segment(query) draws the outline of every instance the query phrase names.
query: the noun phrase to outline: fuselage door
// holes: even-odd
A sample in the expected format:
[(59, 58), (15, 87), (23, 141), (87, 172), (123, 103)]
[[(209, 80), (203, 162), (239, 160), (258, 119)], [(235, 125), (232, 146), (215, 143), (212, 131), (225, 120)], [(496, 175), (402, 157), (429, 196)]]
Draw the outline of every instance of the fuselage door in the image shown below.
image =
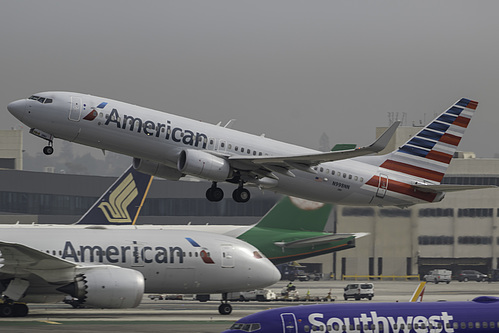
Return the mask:
[(71, 105), (69, 113), (69, 120), (75, 121), (79, 121), (81, 116), (81, 106), (82, 102), (81, 98), (77, 97), (71, 97)]
[(234, 268), (233, 245), (223, 245), (221, 246), (222, 260), (221, 267), (224, 268)]
[(283, 326), (283, 332), (286, 333), (297, 333), (298, 329), (296, 319), (294, 314), (292, 313), (281, 313), (281, 318)]
[(380, 198), (384, 198), (388, 187), (388, 176), (383, 174), (380, 174), (379, 177), (379, 182), (377, 191), (376, 196)]

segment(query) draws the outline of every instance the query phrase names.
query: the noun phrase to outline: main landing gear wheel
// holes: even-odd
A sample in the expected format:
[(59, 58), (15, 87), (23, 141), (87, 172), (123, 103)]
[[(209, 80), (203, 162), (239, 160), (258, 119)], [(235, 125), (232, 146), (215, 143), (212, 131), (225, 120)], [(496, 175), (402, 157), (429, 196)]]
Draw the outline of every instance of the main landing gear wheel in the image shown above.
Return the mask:
[(9, 304), (3, 303), (5, 304), (0, 304), (0, 317), (23, 317), (27, 316), (29, 309), (28, 311), (28, 306), (25, 304), (19, 303)]
[(43, 149), (43, 153), (46, 155), (51, 155), (54, 151), (53, 147), (49, 145), (50, 146), (45, 146)]
[(214, 202), (218, 202), (222, 200), (224, 196), (224, 193), (222, 189), (217, 187), (216, 182), (213, 182), (212, 186), (206, 191), (206, 197), (209, 201)]
[(231, 314), (232, 310), (232, 308), (231, 304), (227, 303), (222, 303), (221, 305), (220, 303), (219, 310), (218, 308), (220, 314), (223, 315), (227, 315)]
[(232, 196), (235, 202), (244, 203), (250, 200), (250, 192), (246, 189), (242, 187), (239, 187), (233, 191)]

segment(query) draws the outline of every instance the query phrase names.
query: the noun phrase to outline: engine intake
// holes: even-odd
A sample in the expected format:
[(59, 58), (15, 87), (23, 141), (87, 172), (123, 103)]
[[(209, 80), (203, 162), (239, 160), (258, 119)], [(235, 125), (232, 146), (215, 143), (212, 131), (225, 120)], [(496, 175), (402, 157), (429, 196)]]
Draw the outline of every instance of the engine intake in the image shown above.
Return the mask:
[(227, 160), (199, 150), (188, 149), (181, 151), (177, 164), (178, 170), (183, 173), (192, 175), (214, 181), (225, 181), (229, 176), (231, 172), (231, 167)]

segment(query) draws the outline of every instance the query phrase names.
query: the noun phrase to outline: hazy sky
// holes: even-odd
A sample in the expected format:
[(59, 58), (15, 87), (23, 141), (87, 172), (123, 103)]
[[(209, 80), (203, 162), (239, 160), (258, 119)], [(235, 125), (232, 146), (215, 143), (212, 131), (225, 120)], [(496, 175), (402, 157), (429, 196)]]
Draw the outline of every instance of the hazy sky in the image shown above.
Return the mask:
[[(214, 123), (237, 119), (234, 128), (317, 149), (321, 133), (327, 133), (331, 143), (347, 143), (369, 144), (375, 137), (375, 127), (388, 125), (388, 112), (406, 113), (408, 125), (431, 118), (462, 97), (479, 100), (478, 110), (460, 146), (460, 150), (473, 151), (483, 158), (499, 153), (499, 1), (207, 1), (16, 1), (2, 0), (0, 14), (0, 130), (21, 125), (5, 108), (9, 102), (41, 91), (63, 90), (87, 93), (124, 101)], [(26, 128), (24, 138), (26, 151), (32, 155), (41, 151), (46, 142), (28, 134)], [(62, 143), (55, 141), (56, 154)]]

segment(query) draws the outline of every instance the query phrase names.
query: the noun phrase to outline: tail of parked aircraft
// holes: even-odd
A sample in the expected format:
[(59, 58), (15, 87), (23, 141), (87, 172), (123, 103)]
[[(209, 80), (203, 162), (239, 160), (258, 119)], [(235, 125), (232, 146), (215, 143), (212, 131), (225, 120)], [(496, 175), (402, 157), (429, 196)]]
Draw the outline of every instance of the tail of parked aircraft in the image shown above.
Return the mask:
[(80, 219), (76, 224), (103, 225), (109, 224), (118, 225), (135, 224), (137, 218), (147, 195), (153, 177), (139, 172), (130, 166), (111, 186), (99, 199)]
[(479, 103), (465, 98), (462, 98), (447, 110), (441, 114), (397, 150), (387, 155), (387, 159), (380, 165), (380, 167), (418, 177), (431, 181), (433, 184), (441, 182), (463, 135)]

